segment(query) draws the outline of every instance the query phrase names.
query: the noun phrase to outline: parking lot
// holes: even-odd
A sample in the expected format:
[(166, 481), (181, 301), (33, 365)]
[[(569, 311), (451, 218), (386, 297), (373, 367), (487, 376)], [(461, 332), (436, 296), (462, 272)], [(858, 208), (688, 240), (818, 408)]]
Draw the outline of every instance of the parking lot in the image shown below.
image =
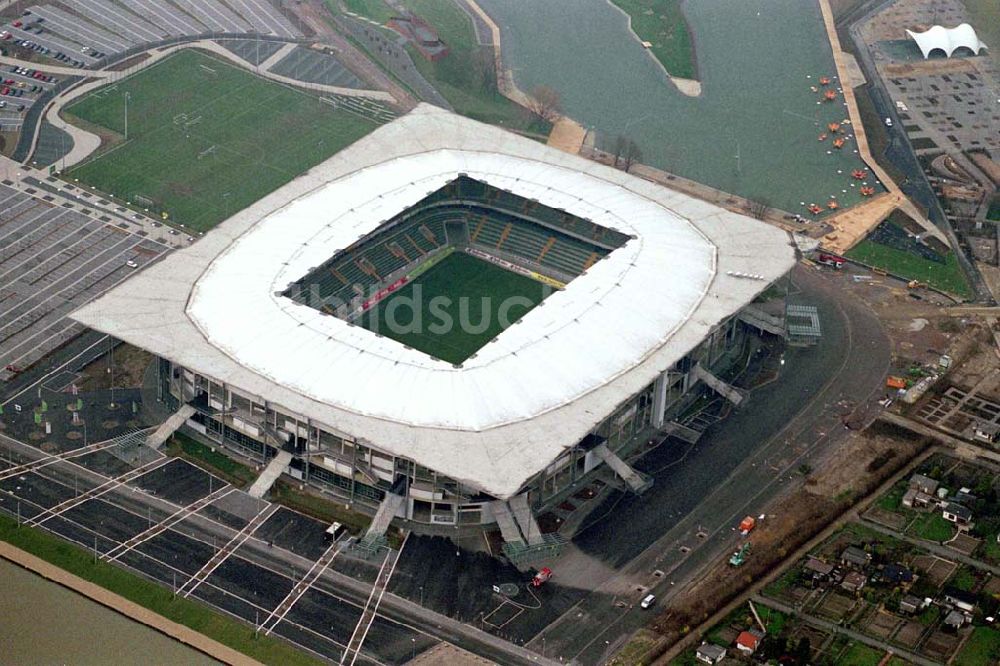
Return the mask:
[(124, 230), (105, 221), (92, 219), (83, 212), (40, 200), (6, 185), (0, 184), (0, 303), (0, 369), (0, 378), (8, 378), (82, 332), (83, 327), (66, 318), (68, 314), (126, 278), (139, 268), (155, 260), (169, 249), (165, 245)]
[(36, 69), (11, 65), (0, 68), (0, 131), (19, 131), (26, 112), (39, 97), (59, 82), (60, 78), (46, 74)]
[(269, 68), (269, 72), (294, 79), (298, 81), (350, 88), (363, 88), (363, 83), (334, 56), (329, 54), (302, 47), (297, 47), (286, 56)]
[[(19, 474), (4, 471), (25, 460), (27, 448), (0, 437), (0, 479), (0, 509), (24, 522), (41, 521), (41, 527), (94, 552), (96, 558), (111, 560), (184, 595), (201, 600), (248, 623), (271, 628), (273, 632), (326, 659), (338, 661), (362, 623), (367, 595), (350, 596), (332, 572), (333, 566), (309, 583), (300, 598), (291, 594), (316, 561), (315, 554), (332, 546), (322, 538), (326, 525), (295, 512), (246, 495), (183, 460), (144, 459), (151, 471), (121, 485), (109, 484), (104, 472), (120, 475), (130, 467), (108, 461), (115, 458), (116, 446)], [(357, 664), (401, 664), (438, 643), (431, 637), (377, 614), (367, 632)], [(73, 505), (74, 498), (97, 493), (110, 485), (115, 488), (60, 511), (59, 504)], [(245, 519), (269, 515), (263, 522)], [(216, 519), (221, 513), (229, 517), (224, 523)], [(285, 601), (287, 613), (278, 613)], [(333, 562), (348, 556), (338, 553)]]
[(226, 3), (215, 0), (179, 0), (173, 5), (152, 0), (77, 0), (72, 3), (73, 13), (51, 4), (33, 5), (27, 8), (20, 17), (0, 26), (0, 40), (34, 51), (71, 66), (91, 67), (129, 49), (178, 37), (230, 33), (242, 34), (255, 33), (286, 38), (300, 38), (301, 33), (286, 16), (269, 2), (257, 0), (230, 0)]

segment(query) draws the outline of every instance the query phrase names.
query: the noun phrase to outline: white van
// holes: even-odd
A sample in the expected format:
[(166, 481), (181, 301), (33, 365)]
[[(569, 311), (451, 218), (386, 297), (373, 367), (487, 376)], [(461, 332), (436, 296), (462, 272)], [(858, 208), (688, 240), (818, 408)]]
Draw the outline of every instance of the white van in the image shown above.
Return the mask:
[(656, 598), (654, 594), (649, 594), (641, 601), (640, 605), (642, 609), (648, 609), (654, 605)]

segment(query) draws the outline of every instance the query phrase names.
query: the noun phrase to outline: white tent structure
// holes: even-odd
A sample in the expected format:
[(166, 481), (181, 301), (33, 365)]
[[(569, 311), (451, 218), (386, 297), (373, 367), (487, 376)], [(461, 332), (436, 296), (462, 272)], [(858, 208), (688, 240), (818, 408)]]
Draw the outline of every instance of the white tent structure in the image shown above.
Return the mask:
[(944, 28), (938, 24), (923, 32), (916, 32), (906, 29), (907, 33), (917, 44), (926, 60), (934, 50), (940, 50), (949, 58), (959, 48), (964, 46), (976, 54), (988, 46), (980, 41), (973, 27), (966, 22), (953, 28)]

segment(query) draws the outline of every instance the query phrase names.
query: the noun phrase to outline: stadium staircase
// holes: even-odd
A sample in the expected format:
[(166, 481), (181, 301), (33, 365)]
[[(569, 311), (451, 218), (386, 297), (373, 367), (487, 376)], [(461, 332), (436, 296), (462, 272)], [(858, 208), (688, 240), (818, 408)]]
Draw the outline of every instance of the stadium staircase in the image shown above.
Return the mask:
[(518, 527), (510, 507), (506, 501), (500, 500), (495, 500), (490, 505), (495, 519), (496, 519), (505, 543), (524, 545), (525, 541)]
[(675, 437), (691, 444), (697, 443), (703, 433), (700, 431), (683, 424), (676, 421), (672, 421), (663, 425), (661, 429), (665, 434)]
[(529, 506), (527, 492), (516, 496), (509, 501), (509, 506), (520, 530), (529, 545), (537, 545), (543, 542), (541, 531)]
[(739, 320), (751, 327), (783, 338), (786, 337), (786, 328), (784, 318), (770, 314), (752, 305), (749, 305), (741, 310), (738, 315)]
[(631, 490), (637, 494), (641, 494), (650, 488), (653, 483), (652, 479), (635, 470), (606, 446), (604, 442), (593, 449), (594, 455), (604, 461), (618, 476), (622, 478)]
[(392, 492), (387, 492), (380, 505), (368, 529), (364, 535), (350, 546), (351, 552), (355, 555), (369, 560), (377, 557), (383, 549), (388, 549), (388, 542), (385, 535), (392, 520), (396, 515), (405, 500), (405, 496)]
[(146, 445), (154, 449), (159, 449), (174, 432), (178, 429), (190, 418), (194, 415), (196, 410), (192, 405), (184, 404), (162, 424), (158, 427), (156, 431), (146, 439)]
[(693, 371), (695, 378), (703, 382), (717, 393), (728, 400), (735, 406), (739, 406), (745, 397), (743, 392), (720, 379), (699, 364), (694, 367)]
[(282, 450), (272, 459), (251, 486), (247, 492), (253, 498), (260, 499), (265, 495), (275, 482), (288, 467), (292, 459), (292, 453)]
[(392, 520), (396, 515), (404, 500), (404, 496), (391, 492), (386, 492), (384, 497), (366, 533), (364, 538), (370, 538), (384, 536)]

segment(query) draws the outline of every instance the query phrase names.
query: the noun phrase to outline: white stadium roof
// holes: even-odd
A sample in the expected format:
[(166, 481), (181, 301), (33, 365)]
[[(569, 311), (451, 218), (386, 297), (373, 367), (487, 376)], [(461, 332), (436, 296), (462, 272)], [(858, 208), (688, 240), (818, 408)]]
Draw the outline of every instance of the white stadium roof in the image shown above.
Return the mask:
[(966, 47), (977, 55), (981, 49), (989, 47), (980, 41), (973, 27), (966, 22), (953, 28), (945, 28), (939, 25), (935, 25), (926, 31), (916, 32), (906, 29), (907, 34), (917, 43), (925, 59), (929, 57), (930, 53), (935, 50), (941, 50), (947, 57), (951, 57), (955, 50), (961, 47)]
[[(387, 452), (406, 457), (498, 497), (507, 497), (706, 337), (713, 327), (740, 309), (794, 264), (793, 240), (784, 231), (616, 170), (423, 104), (409, 114), (381, 128), (218, 226), (189, 248), (174, 253), (73, 314), (77, 320)], [(635, 237), (530, 312), (458, 368), (279, 295), (282, 290), (336, 253), (461, 173)]]

